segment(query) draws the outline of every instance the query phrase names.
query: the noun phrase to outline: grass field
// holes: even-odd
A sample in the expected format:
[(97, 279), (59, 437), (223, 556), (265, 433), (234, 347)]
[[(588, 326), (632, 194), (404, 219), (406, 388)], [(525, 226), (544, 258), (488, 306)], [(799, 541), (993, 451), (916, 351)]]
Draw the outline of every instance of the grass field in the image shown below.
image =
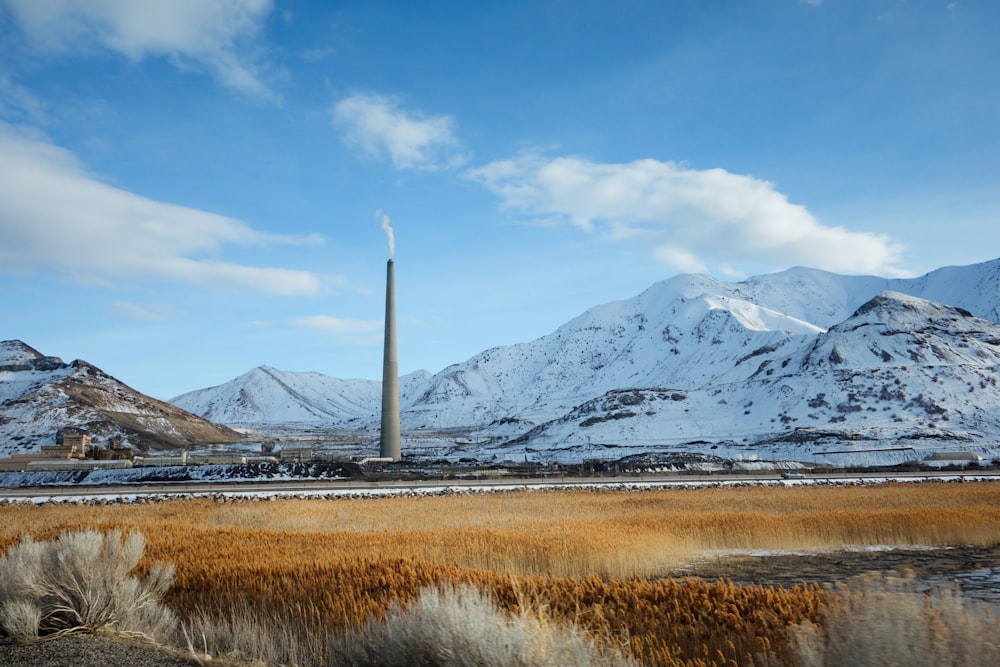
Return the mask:
[(1000, 545), (1000, 484), (982, 483), (892, 484), (858, 487), (758, 487), (675, 489), (637, 492), (603, 491), (537, 491), (433, 497), (219, 502), (207, 499), (181, 500), (141, 505), (0, 505), (0, 549), (5, 550), (24, 534), (48, 540), (69, 529), (141, 531), (147, 539), (147, 563), (164, 560), (176, 565), (176, 580), (166, 602), (184, 617), (200, 612), (221, 615), (240, 609), (291, 621), (305, 633), (340, 631), (385, 614), (394, 601), (409, 602), (426, 584), (467, 583), (492, 592), (499, 605), (512, 610), (527, 604), (546, 609), (558, 620), (577, 623), (608, 645), (623, 646), (648, 665), (747, 665), (782, 657), (789, 625), (817, 619), (830, 595), (814, 586), (791, 590), (734, 586), (724, 582), (671, 581), (658, 578), (664, 573), (714, 550), (831, 548), (861, 545)]

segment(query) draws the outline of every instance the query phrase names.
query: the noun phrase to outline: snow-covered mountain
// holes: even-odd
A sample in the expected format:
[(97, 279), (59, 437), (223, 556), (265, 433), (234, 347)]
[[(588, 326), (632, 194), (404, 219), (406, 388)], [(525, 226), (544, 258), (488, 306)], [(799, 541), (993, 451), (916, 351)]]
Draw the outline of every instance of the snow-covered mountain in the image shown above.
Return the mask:
[[(707, 447), (811, 440), (858, 439), (879, 443), (930, 436), (962, 438), (972, 446), (1000, 432), (996, 384), (1000, 331), (1000, 259), (978, 265), (943, 268), (916, 279), (843, 276), (802, 267), (729, 284), (703, 275), (683, 275), (655, 284), (637, 297), (594, 307), (546, 336), (518, 345), (493, 348), (431, 376), (421, 372), (401, 382), (402, 427), (409, 430), (469, 427), (476, 430), (476, 441), (500, 448), (592, 450), (596, 447), (658, 448), (700, 441)], [(184, 395), (174, 401), (188, 410), (223, 421), (310, 422), (339, 426), (374, 423), (378, 417), (379, 382), (333, 380), (316, 375), (257, 369), (222, 387)], [(265, 372), (282, 380), (265, 391), (257, 390), (252, 377)], [(255, 405), (254, 411), (238, 411), (238, 406)]]
[(836, 463), (915, 459), (920, 452), (961, 449), (996, 455), (996, 435), (1000, 430), (1000, 325), (974, 317), (967, 311), (887, 290), (862, 306), (850, 317), (824, 333), (783, 346), (765, 346), (744, 354), (729, 374), (708, 385), (695, 388), (624, 389), (609, 392), (524, 435), (519, 442), (537, 448), (583, 448), (582, 443), (629, 454), (646, 449), (685, 451), (707, 449), (733, 457), (791, 458)]
[[(314, 372), (293, 372), (283, 371), (267, 366), (260, 366), (222, 385), (190, 392), (173, 399), (173, 404), (217, 422), (234, 425), (239, 424), (324, 423), (342, 426), (363, 424), (379, 412), (381, 399), (381, 382), (357, 379), (339, 379)], [(426, 383), (431, 376), (425, 370), (400, 378), (400, 393), (414, 392), (413, 387)]]
[(44, 356), (20, 340), (0, 341), (0, 457), (38, 450), (41, 445), (55, 445), (58, 430), (68, 427), (81, 428), (90, 434), (96, 444), (106, 444), (111, 441), (143, 451), (172, 449), (193, 444), (238, 442), (243, 437), (234, 431), (137, 392), (89, 363), (79, 360), (67, 364), (57, 357)]

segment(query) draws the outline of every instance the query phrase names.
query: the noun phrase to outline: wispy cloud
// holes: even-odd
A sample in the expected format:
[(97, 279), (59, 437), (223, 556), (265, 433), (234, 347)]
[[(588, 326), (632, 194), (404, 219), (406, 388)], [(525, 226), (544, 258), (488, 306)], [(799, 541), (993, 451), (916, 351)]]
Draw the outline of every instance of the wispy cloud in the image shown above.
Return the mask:
[(343, 132), (345, 141), (357, 147), (373, 158), (388, 158), (397, 169), (437, 169), (461, 166), (467, 160), (454, 133), (454, 119), (449, 116), (431, 116), (401, 109), (396, 98), (377, 95), (357, 94), (341, 100), (332, 109), (333, 123)]
[(163, 321), (168, 319), (169, 315), (169, 309), (163, 306), (139, 304), (134, 302), (116, 301), (109, 305), (112, 312), (120, 316), (139, 321), (148, 322)]
[(41, 126), (47, 125), (49, 120), (45, 103), (28, 89), (12, 80), (6, 73), (0, 72), (0, 117), (26, 122)]
[(709, 262), (736, 262), (742, 260), (765, 260), (785, 265), (801, 264), (846, 273), (903, 274), (897, 267), (902, 248), (886, 236), (822, 225), (805, 207), (792, 203), (769, 182), (719, 169), (694, 170), (675, 163), (648, 159), (619, 164), (599, 163), (575, 157), (550, 158), (527, 152), (512, 159), (494, 162), (466, 173), (501, 198), (505, 206), (534, 215), (553, 217), (574, 223), (583, 229), (601, 231), (610, 239), (639, 242), (652, 248), (658, 259), (682, 271), (704, 270)]
[(281, 295), (310, 294), (320, 291), (321, 281), (314, 273), (291, 269), (249, 266), (221, 261), (217, 256), (225, 245), (317, 244), (323, 240), (318, 235), (304, 236), (274, 235), (255, 230), (240, 220), (154, 200), (105, 184), (84, 169), (73, 154), (36, 136), (27, 136), (0, 122), (0, 248), (0, 266), (5, 270), (50, 269), (78, 276), (105, 279), (129, 276), (209, 286), (231, 287)]
[(297, 318), (292, 320), (292, 324), (296, 327), (320, 332), (328, 335), (340, 341), (355, 344), (374, 344), (382, 340), (382, 331), (385, 324), (380, 320), (358, 320), (344, 319), (321, 315)]
[(265, 18), (273, 10), (273, 0), (172, 0), (161, 2), (143, 2), (134, 0), (0, 0), (33, 46), (44, 53), (77, 54), (99, 47), (119, 53), (136, 62), (150, 56), (165, 56), (181, 66), (197, 65), (206, 69), (227, 87), (261, 98), (275, 100), (276, 96), (262, 81), (254, 66), (248, 63), (247, 51)]

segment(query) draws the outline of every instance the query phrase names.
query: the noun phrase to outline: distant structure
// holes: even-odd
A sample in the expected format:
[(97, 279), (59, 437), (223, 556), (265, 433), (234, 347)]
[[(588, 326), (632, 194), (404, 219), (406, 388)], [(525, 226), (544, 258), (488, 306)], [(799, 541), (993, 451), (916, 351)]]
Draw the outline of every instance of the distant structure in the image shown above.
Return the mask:
[(380, 458), (397, 461), (401, 458), (400, 443), (400, 422), (397, 345), (396, 334), (394, 280), (394, 261), (390, 258), (387, 265), (383, 373), (381, 419)]
[(924, 459), (925, 462), (936, 464), (980, 464), (984, 457), (976, 453), (964, 451), (940, 451), (932, 454)]
[(41, 446), (42, 452), (56, 453), (61, 456), (65, 451), (63, 458), (78, 459), (87, 458), (91, 452), (92, 440), (91, 436), (84, 431), (74, 428), (63, 428), (58, 431), (56, 437), (56, 447), (51, 447)]

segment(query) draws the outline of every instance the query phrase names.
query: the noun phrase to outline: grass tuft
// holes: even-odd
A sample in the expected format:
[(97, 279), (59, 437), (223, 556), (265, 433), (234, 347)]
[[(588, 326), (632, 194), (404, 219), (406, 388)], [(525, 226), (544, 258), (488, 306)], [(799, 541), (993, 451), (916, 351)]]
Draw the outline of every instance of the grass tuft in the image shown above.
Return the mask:
[(794, 665), (801, 667), (832, 667), (849, 664), (859, 667), (898, 665), (913, 667), (977, 667), (1000, 664), (1000, 607), (963, 597), (957, 587), (944, 587), (925, 591), (914, 578), (878, 576), (860, 579), (852, 585), (842, 587), (840, 598), (824, 610), (818, 623), (804, 623), (793, 627), (790, 637)]
[(423, 588), (410, 606), (394, 603), (384, 620), (373, 619), (331, 646), (332, 663), (358, 667), (407, 667), (411, 665), (433, 665), (441, 667), (499, 667), (561, 665), (597, 666), (630, 665), (631, 661), (611, 649), (602, 651), (584, 633), (569, 623), (557, 623), (541, 609), (522, 609), (513, 617), (498, 610), (490, 595), (475, 587), (460, 585)]

